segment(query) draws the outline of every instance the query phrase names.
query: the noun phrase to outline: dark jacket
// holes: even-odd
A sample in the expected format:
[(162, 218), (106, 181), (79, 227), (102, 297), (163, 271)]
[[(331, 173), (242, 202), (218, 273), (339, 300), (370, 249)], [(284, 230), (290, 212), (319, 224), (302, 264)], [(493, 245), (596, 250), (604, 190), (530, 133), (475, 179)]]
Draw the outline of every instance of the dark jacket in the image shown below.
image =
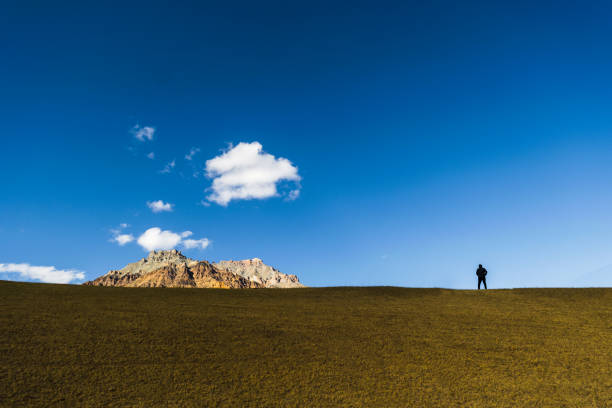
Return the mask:
[(487, 270), (483, 267), (479, 267), (476, 272), (476, 275), (479, 277), (484, 278), (487, 274)]

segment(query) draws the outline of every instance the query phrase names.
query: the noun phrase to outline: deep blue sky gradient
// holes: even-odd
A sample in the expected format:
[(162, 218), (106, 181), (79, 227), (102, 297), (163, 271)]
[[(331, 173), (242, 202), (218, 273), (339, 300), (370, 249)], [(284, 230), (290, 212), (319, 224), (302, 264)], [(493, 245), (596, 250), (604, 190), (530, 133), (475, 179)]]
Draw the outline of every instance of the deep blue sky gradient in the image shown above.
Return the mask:
[[(612, 269), (601, 271), (612, 263), (612, 8), (607, 2), (303, 2), (33, 2), (5, 2), (0, 19), (0, 263), (19, 262), (83, 270), (90, 279), (146, 255), (136, 243), (120, 247), (110, 242), (110, 229), (127, 222), (135, 236), (154, 226), (175, 231), (189, 230), (214, 242), (207, 250), (185, 250), (187, 256), (212, 260), (258, 257), (310, 285), (378, 285), (474, 287), (477, 263), (486, 264), (491, 287), (612, 285)], [(230, 143), (259, 141), (267, 152), (293, 161), (303, 179), (301, 196), (291, 203), (278, 199), (231, 202), (228, 207), (199, 205), (211, 180), (191, 175)], [(137, 123), (157, 128), (153, 142), (137, 143), (129, 131)], [(144, 203), (159, 199), (176, 204), (174, 213), (152, 214)], [(178, 163), (171, 175), (158, 172), (172, 158)], [(182, 159), (192, 146), (202, 149), (191, 163)], [(144, 157), (154, 150), (156, 160)]]

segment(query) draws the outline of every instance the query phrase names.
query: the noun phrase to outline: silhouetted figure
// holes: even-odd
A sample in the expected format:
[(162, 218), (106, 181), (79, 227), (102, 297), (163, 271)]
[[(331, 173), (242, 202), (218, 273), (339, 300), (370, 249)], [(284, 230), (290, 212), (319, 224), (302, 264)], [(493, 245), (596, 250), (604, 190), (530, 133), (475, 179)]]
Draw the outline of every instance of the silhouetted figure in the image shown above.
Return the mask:
[(480, 263), (479, 266), (476, 272), (476, 274), (478, 277), (478, 290), (480, 290), (480, 286), (482, 282), (484, 284), (484, 288), (486, 291), (487, 287), (486, 280), (487, 271)]

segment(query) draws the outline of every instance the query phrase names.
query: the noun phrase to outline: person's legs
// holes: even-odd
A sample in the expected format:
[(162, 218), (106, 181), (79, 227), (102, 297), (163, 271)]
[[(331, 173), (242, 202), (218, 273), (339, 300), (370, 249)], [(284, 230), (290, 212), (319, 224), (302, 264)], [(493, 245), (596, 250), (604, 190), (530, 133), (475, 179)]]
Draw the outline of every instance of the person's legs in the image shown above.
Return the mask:
[(482, 277), (478, 277), (478, 290), (480, 290), (481, 282), (482, 284), (483, 279)]
[(484, 276), (482, 279), (484, 285), (484, 289), (487, 290), (487, 286), (486, 279)]

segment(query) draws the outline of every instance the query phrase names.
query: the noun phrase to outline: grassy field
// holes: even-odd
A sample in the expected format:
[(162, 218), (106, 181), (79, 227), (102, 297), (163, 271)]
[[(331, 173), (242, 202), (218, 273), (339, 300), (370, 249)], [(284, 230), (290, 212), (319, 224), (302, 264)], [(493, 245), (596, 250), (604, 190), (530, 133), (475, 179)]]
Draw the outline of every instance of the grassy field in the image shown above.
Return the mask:
[(227, 290), (203, 289), (139, 289), (0, 282), (0, 406), (84, 406), (269, 407), (612, 407), (612, 289), (535, 289), (476, 291), (395, 288), (391, 287)]

